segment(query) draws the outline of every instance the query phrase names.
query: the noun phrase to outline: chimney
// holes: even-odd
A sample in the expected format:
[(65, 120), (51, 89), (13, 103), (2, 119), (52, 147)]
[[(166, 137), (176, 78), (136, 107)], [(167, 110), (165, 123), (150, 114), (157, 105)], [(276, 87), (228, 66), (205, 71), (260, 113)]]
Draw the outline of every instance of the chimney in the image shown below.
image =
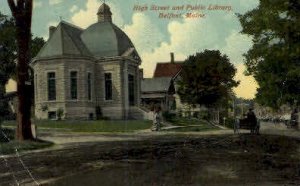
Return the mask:
[(174, 57), (174, 53), (172, 53), (174, 52), (170, 53), (171, 59), (171, 63), (174, 63), (175, 62)]
[(49, 38), (52, 36), (56, 29), (56, 27), (54, 26), (50, 26), (49, 29)]

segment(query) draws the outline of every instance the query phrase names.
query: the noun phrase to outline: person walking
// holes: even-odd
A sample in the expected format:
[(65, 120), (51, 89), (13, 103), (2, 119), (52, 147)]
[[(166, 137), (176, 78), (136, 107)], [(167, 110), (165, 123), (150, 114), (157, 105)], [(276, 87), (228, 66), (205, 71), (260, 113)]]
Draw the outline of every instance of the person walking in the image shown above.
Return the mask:
[(159, 131), (161, 127), (161, 118), (160, 113), (161, 109), (160, 107), (156, 107), (154, 110), (153, 121), (152, 131)]

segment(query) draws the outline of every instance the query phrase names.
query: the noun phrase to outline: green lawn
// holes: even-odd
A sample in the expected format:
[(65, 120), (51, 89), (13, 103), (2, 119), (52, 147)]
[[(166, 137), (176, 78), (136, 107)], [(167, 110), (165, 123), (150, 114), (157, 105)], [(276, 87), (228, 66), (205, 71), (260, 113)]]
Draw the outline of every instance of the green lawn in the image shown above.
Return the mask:
[[(32, 123), (36, 124), (39, 129), (43, 128), (60, 129), (66, 129), (67, 131), (76, 132), (132, 132), (138, 130), (149, 129), (153, 123), (150, 121), (128, 120), (110, 120), (88, 121), (58, 121), (38, 120), (40, 121), (35, 121)], [(4, 122), (3, 125), (6, 126), (15, 126), (15, 122)]]
[(204, 120), (200, 120), (193, 118), (187, 118), (179, 117), (175, 117), (171, 119), (170, 118), (170, 122), (177, 126), (183, 126), (198, 125), (207, 125), (207, 122), (203, 121)]
[(201, 125), (203, 126), (199, 126), (183, 127), (171, 129), (168, 131), (181, 132), (198, 132), (212, 130), (218, 130), (218, 128), (211, 126), (205, 125)]
[(19, 152), (24, 151), (39, 149), (49, 147), (53, 145), (53, 143), (41, 141), (26, 141), (24, 142), (13, 141), (9, 142), (0, 142), (0, 154), (11, 154), (15, 153), (15, 149), (17, 148)]
[(4, 128), (2, 129), (4, 133), (11, 141), (8, 141), (6, 137), (5, 137), (1, 131), (0, 136), (0, 154), (2, 155), (9, 154), (13, 154), (15, 153), (15, 149), (17, 148), (19, 152), (24, 151), (37, 149), (49, 147), (54, 144), (53, 143), (44, 141), (38, 141), (40, 140), (34, 141), (26, 141), (22, 142), (16, 141), (14, 139), (15, 131), (14, 129), (10, 129)]
[(181, 127), (170, 129), (167, 131), (182, 132), (194, 132), (211, 130), (215, 130), (219, 129), (211, 125), (207, 122), (203, 120), (201, 120), (194, 118), (193, 118), (174, 117), (169, 119), (169, 122), (176, 126), (181, 126)]

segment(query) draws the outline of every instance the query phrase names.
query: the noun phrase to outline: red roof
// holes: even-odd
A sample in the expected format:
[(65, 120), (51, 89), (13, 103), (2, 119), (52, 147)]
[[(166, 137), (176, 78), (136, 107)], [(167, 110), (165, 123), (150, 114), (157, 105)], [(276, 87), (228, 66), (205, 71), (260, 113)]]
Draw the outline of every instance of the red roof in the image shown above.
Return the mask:
[(163, 77), (173, 77), (180, 71), (182, 67), (182, 63), (157, 63), (156, 68), (154, 74), (154, 78)]

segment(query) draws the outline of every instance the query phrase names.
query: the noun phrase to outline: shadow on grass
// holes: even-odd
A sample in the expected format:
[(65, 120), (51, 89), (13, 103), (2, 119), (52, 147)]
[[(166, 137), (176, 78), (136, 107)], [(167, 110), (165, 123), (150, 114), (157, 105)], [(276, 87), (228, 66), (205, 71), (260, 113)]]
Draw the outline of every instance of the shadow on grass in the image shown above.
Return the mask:
[(178, 132), (198, 132), (207, 131), (214, 130), (218, 130), (218, 128), (211, 126), (206, 125), (202, 125), (200, 126), (191, 126), (176, 128), (167, 130), (167, 131)]
[(13, 154), (17, 151), (16, 150), (17, 148), (19, 152), (24, 151), (34, 150), (39, 149), (46, 148), (51, 146), (54, 144), (51, 142), (46, 141), (39, 139), (32, 140), (26, 141), (16, 141), (14, 138), (15, 134), (15, 130), (13, 129), (1, 128), (2, 132), (0, 134), (0, 154), (4, 155)]

